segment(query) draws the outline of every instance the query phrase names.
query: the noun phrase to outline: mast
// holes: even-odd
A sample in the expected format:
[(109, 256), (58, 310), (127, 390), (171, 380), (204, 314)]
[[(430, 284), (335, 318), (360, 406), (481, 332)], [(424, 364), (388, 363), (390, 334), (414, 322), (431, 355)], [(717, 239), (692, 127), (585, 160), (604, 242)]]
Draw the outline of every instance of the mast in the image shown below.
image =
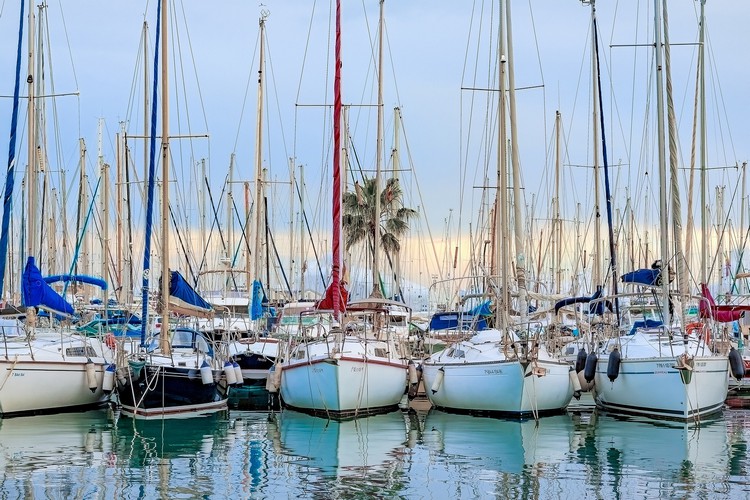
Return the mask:
[(555, 184), (554, 221), (553, 220), (554, 228), (553, 238), (554, 246), (554, 256), (553, 260), (555, 273), (554, 278), (554, 292), (559, 295), (561, 287), (561, 279), (562, 267), (561, 263), (562, 247), (562, 224), (560, 210), (560, 178), (561, 156), (560, 148), (561, 144), (561, 115), (560, 110), (556, 111), (555, 128), (555, 145), (556, 153)]
[(520, 182), (520, 166), (517, 135), (514, 72), (513, 51), (511, 21), (511, 2), (506, 2), (506, 29), (508, 62), (508, 83), (511, 142), (511, 158), (513, 182), (513, 195), (514, 223), (516, 275), (519, 298), (519, 307), (523, 322), (528, 315), (527, 300), (527, 295), (525, 273), (526, 269), (524, 247), (524, 231), (522, 213), (522, 200)]
[(668, 235), (669, 228), (667, 215), (668, 211), (666, 191), (667, 185), (667, 177), (664, 138), (665, 129), (664, 118), (664, 105), (662, 39), (661, 9), (659, 0), (654, 0), (655, 6), (654, 16), (655, 28), (655, 43), (656, 55), (655, 60), (657, 120), (657, 137), (660, 190), (659, 194), (660, 222), (660, 245), (662, 264), (662, 291), (662, 312), (663, 324), (668, 328), (671, 323), (671, 317), (669, 309), (669, 294), (668, 261), (669, 250)]
[(30, 7), (28, 17), (29, 28), (28, 39), (28, 75), (27, 79), (28, 85), (28, 156), (27, 179), (27, 221), (28, 229), (26, 237), (27, 245), (27, 257), (35, 256), (37, 251), (36, 217), (37, 199), (36, 173), (37, 159), (36, 138), (37, 140), (35, 108), (35, 92), (34, 88), (35, 82), (35, 65), (34, 46), (35, 40), (34, 9)]
[(594, 261), (592, 271), (592, 282), (595, 287), (602, 284), (601, 272), (602, 268), (601, 235), (600, 183), (599, 149), (599, 89), (597, 76), (599, 71), (596, 41), (596, 17), (595, 0), (591, 0), (592, 40), (592, 132), (593, 167), (594, 179), (594, 208), (595, 212), (594, 229)]
[(507, 227), (508, 220), (507, 205), (507, 161), (506, 138), (506, 110), (505, 106), (506, 76), (505, 38), (503, 34), (504, 18), (504, 10), (501, 3), (498, 15), (498, 20), (500, 33), (499, 40), (500, 49), (498, 108), (498, 129), (497, 180), (498, 190), (496, 195), (495, 212), (495, 236), (503, 239), (495, 247), (495, 257), (496, 269), (500, 271), (501, 284), (500, 289), (501, 307), (496, 307), (495, 316), (495, 324), (505, 331), (509, 307), (508, 274), (507, 270), (508, 248), (507, 232), (503, 229)]
[(340, 174), (341, 112), (341, 13), (340, 0), (336, 0), (335, 23), (335, 42), (334, 93), (333, 130), (333, 167), (332, 210), (332, 278), (331, 287), (333, 302), (333, 312), (334, 318), (338, 319), (342, 308), (340, 289), (340, 276), (341, 254), (340, 244), (341, 232), (341, 179)]
[[(161, 69), (162, 87), (161, 91), (162, 105), (161, 109), (162, 127), (161, 152), (162, 172), (161, 227), (162, 275), (161, 290), (161, 303), (162, 333), (169, 333), (169, 283), (170, 279), (169, 258), (169, 201), (169, 127), (168, 100), (169, 93), (168, 76), (168, 35), (167, 24), (168, 20), (167, 9), (168, 0), (161, 0), (161, 60), (162, 64)], [(160, 335), (161, 340), (160, 345), (162, 352), (169, 353), (171, 347), (169, 335)]]
[(259, 20), (260, 32), (260, 49), (258, 77), (257, 110), (255, 144), (255, 190), (254, 209), (255, 213), (253, 233), (254, 239), (252, 250), (253, 254), (251, 274), (253, 280), (253, 287), (250, 291), (252, 301), (255, 295), (255, 280), (260, 284), (261, 268), (261, 234), (265, 232), (263, 224), (263, 183), (262, 160), (262, 127), (265, 61), (265, 21), (267, 17), (267, 13), (263, 11)]
[(380, 236), (381, 202), (380, 198), (381, 188), (382, 163), (383, 147), (383, 41), (384, 15), (384, 0), (379, 0), (380, 6), (378, 48), (378, 78), (377, 127), (376, 150), (376, 168), (374, 192), (375, 195), (373, 249), (373, 259), (372, 272), (373, 286), (372, 297), (383, 297), (383, 291), (380, 287), (380, 275), (379, 271), (381, 246)]
[(299, 167), (299, 180), (297, 186), (299, 193), (300, 204), (299, 215), (299, 239), (300, 243), (299, 247), (300, 255), (300, 265), (299, 298), (304, 300), (305, 274), (307, 265), (306, 264), (305, 252), (304, 213), (304, 168), (301, 164)]
[(232, 190), (233, 183), (235, 160), (235, 153), (230, 154), (230, 160), (228, 176), (227, 203), (226, 223), (227, 233), (227, 265), (230, 270), (233, 266), (234, 244), (233, 216), (232, 218), (234, 202)]
[(708, 285), (708, 279), (707, 273), (708, 267), (707, 263), (708, 259), (708, 240), (709, 236), (707, 208), (708, 197), (707, 192), (707, 171), (706, 126), (705, 85), (705, 0), (701, 0), (700, 13), (699, 54), (698, 58), (699, 62), (699, 94), (700, 116), (699, 140), (700, 144), (700, 178), (701, 194), (700, 198), (701, 208), (701, 255), (700, 278), (702, 283)]
[[(668, 12), (665, 0), (663, 6), (664, 44), (667, 108), (669, 143), (669, 163), (673, 235), (675, 262), (677, 269), (677, 286), (680, 299), (686, 298), (688, 294), (688, 275), (684, 260), (682, 240), (683, 236), (682, 230), (681, 203), (678, 180), (677, 128), (674, 107), (671, 74), (671, 61), (668, 24)], [(669, 281), (669, 267), (663, 262), (662, 271), (663, 280)], [(675, 313), (682, 319), (683, 311), (676, 309)]]

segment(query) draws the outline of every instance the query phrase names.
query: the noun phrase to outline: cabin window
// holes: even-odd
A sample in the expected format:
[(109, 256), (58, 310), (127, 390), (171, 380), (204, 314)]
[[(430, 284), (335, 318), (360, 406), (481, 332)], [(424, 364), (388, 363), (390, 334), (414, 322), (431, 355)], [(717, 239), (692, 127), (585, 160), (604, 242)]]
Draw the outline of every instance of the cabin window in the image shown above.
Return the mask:
[(381, 357), (385, 358), (388, 357), (388, 352), (386, 349), (382, 348), (375, 348), (374, 351), (374, 355), (377, 357)]
[(66, 348), (65, 352), (66, 356), (77, 357), (97, 357), (97, 355), (93, 348), (89, 346), (81, 346), (75, 347)]
[(455, 349), (452, 354), (452, 357), (457, 358), (465, 358), (465, 353), (463, 350), (459, 349)]
[(296, 351), (295, 359), (304, 359), (306, 356), (306, 352), (304, 349), (300, 349)]

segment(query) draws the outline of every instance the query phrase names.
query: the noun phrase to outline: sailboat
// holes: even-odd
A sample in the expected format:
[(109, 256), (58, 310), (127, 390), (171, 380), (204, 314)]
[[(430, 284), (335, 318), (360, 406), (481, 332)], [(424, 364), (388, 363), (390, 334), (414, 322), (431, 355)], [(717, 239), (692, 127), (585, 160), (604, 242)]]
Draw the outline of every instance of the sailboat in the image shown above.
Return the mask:
[[(487, 282), (486, 298), (496, 299), (494, 327), (462, 333), (474, 333), (472, 337), (456, 342), (433, 354), (422, 362), (422, 371), (427, 395), (434, 407), (460, 412), (501, 414), (515, 417), (534, 416), (563, 412), (574, 395), (573, 380), (568, 363), (549, 354), (543, 341), (544, 329), (537, 323), (529, 321), (526, 297), (522, 226), (520, 207), (520, 181), (515, 120), (512, 41), (510, 30), (510, 7), (501, 1), (499, 25), (502, 32), (507, 34), (507, 40), (501, 41), (499, 110), (498, 165), (498, 192), (495, 210), (495, 234), (502, 239), (495, 244), (495, 262), (501, 273), (500, 283)], [(499, 236), (509, 232), (507, 212), (506, 187), (506, 82), (509, 90), (515, 220), (516, 261), (518, 281), (518, 299), (515, 309), (521, 312), (518, 316), (509, 316), (510, 298), (507, 267), (509, 248), (507, 238)], [(505, 59), (506, 46), (509, 58)]]
[[(167, 0), (159, 0), (158, 5), (159, 17), (156, 28), (157, 33), (154, 63), (154, 80), (152, 104), (149, 164), (143, 282), (141, 336), (139, 348), (125, 359), (124, 351), (120, 350), (117, 375), (117, 392), (123, 415), (144, 419), (153, 418), (181, 418), (218, 412), (227, 409), (228, 379), (222, 370), (218, 348), (198, 330), (186, 327), (171, 327), (170, 308), (183, 315), (210, 316), (214, 310), (185, 280), (179, 272), (169, 270), (169, 181), (169, 132), (168, 127), (166, 67), (167, 60)], [(159, 41), (162, 45), (162, 72), (165, 80), (162, 84), (162, 210), (161, 230), (162, 276), (160, 282), (161, 328), (155, 332), (150, 331), (149, 302), (150, 253), (155, 177), (156, 116), (159, 51)]]
[[(706, 337), (681, 322), (681, 300), (674, 301), (669, 285), (674, 279), (683, 280), (682, 272), (673, 273), (670, 261), (657, 261), (648, 269), (641, 269), (624, 274), (619, 279), (635, 290), (631, 293), (617, 292), (617, 282), (613, 280), (614, 295), (595, 301), (614, 313), (616, 329), (614, 336), (604, 341), (599, 349), (589, 354), (586, 362), (585, 375), (587, 381), (594, 381), (595, 401), (598, 408), (612, 412), (691, 422), (722, 410), (727, 393), (729, 364), (727, 353), (709, 346)], [(668, 179), (665, 159), (661, 3), (655, 0), (656, 84), (660, 185), (660, 211), (664, 214), (671, 213), (667, 206)], [(608, 212), (610, 223), (610, 254), (612, 275), (616, 274), (616, 263), (611, 225), (611, 202), (607, 172), (606, 148), (603, 148)], [(668, 217), (661, 216), (661, 250), (665, 260), (670, 255)], [(672, 218), (680, 218), (679, 203), (674, 203), (679, 191), (672, 189)], [(668, 31), (664, 22), (665, 68), (669, 70)], [(672, 177), (676, 176), (676, 162), (672, 159)], [(599, 96), (601, 109), (601, 81), (599, 77)], [(596, 37), (596, 18), (594, 14), (593, 29)], [(679, 267), (682, 254), (675, 257)], [(679, 245), (680, 235), (675, 233), (675, 240)], [(602, 125), (602, 140), (604, 144), (604, 129)]]
[[(70, 327), (63, 325), (63, 321), (73, 317), (75, 309), (46, 282), (36, 264), (35, 256), (40, 247), (37, 229), (37, 161), (35, 92), (39, 85), (35, 80), (36, 67), (34, 50), (35, 38), (35, 15), (31, 7), (28, 14), (29, 38), (28, 89), (29, 157), (27, 177), (27, 261), (22, 280), (22, 308), (4, 305), (0, 319), (1, 328), (0, 367), (0, 414), (4, 417), (14, 415), (77, 409), (104, 404), (110, 395), (103, 387), (105, 367), (112, 362), (112, 353), (100, 338), (85, 338)], [(15, 153), (25, 2), (21, 2), (15, 88), (11, 127), (9, 156), (0, 240), (0, 296), (4, 283), (10, 228), (10, 215), (15, 172)]]
[[(382, 299), (374, 298), (360, 307), (346, 307), (348, 296), (341, 273), (341, 178), (340, 174), (341, 126), (341, 22), (340, 1), (336, 1), (336, 28), (334, 94), (333, 197), (332, 277), (326, 295), (315, 314), (321, 319), (306, 327), (301, 315), (298, 340), (290, 339), (284, 360), (276, 365), (269, 380), (269, 389), (280, 391), (282, 401), (285, 406), (301, 411), (330, 418), (341, 419), (394, 411), (406, 392), (408, 363), (406, 359), (400, 356), (390, 324), (390, 310)], [(383, 2), (380, 6), (380, 36), (382, 37)], [(326, 325), (332, 325), (325, 335)], [(332, 316), (333, 322), (327, 320)]]

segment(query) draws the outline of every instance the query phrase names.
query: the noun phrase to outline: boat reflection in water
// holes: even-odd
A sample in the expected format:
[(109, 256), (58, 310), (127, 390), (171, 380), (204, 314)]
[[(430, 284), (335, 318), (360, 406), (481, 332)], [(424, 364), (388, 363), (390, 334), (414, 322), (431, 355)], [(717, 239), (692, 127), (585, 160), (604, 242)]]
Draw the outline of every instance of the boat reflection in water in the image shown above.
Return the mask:
[[(3, 479), (0, 488), (0, 498), (27, 498), (84, 497), (94, 491), (86, 478), (92, 478), (101, 472), (96, 466), (107, 462), (110, 457), (111, 443), (111, 430), (110, 411), (105, 408), (83, 412), (53, 414), (0, 419), (0, 473)], [(81, 469), (80, 480), (70, 481), (67, 471)]]
[[(450, 475), (452, 469), (465, 467), (469, 470), (481, 469), (490, 472), (497, 472), (516, 478), (506, 484), (497, 483), (497, 488), (521, 488), (517, 475), (527, 473), (529, 466), (543, 470), (552, 468), (557, 464), (565, 462), (575, 441), (573, 421), (569, 415), (556, 415), (534, 420), (504, 419), (449, 413), (431, 409), (425, 418), (422, 439), (424, 444), (433, 455), (431, 462), (444, 465)], [(481, 494), (501, 494), (506, 498), (521, 498), (523, 490), (477, 491)], [(498, 478), (492, 474), (487, 484), (494, 484)]]
[(308, 483), (307, 487), (315, 491), (316, 487), (320, 487), (320, 493), (327, 497), (336, 497), (334, 491), (339, 490), (351, 493), (356, 491), (363, 495), (370, 493), (388, 496), (388, 492), (395, 493), (401, 479), (406, 451), (406, 426), (404, 417), (401, 411), (341, 421), (325, 419), (290, 410), (286, 410), (273, 416), (268, 423), (268, 437), (274, 444), (277, 456), (285, 456), (287, 460), (309, 472), (320, 472), (325, 480), (319, 484)]
[[(716, 491), (726, 491), (729, 487), (722, 485), (728, 481), (732, 473), (729, 466), (732, 455), (736, 452), (730, 444), (726, 419), (704, 420), (700, 425), (666, 421), (659, 421), (636, 417), (618, 417), (606, 414), (594, 414), (589, 431), (576, 453), (581, 463), (590, 466), (591, 471), (598, 469), (603, 472), (601, 489), (604, 496), (614, 495), (627, 490), (630, 497), (645, 498), (667, 491), (670, 497), (689, 497), (705, 489), (707, 483), (715, 485)], [(741, 458), (746, 463), (747, 455)]]

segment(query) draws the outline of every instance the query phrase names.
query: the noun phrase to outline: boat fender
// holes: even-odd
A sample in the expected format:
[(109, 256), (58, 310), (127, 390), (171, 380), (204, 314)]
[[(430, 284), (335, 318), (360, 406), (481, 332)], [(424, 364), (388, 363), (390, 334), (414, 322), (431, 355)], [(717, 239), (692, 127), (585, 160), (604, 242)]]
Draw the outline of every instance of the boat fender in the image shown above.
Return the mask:
[(578, 352), (575, 365), (575, 373), (579, 373), (584, 370), (585, 364), (586, 364), (587, 354), (585, 347), (582, 347)]
[(573, 390), (573, 395), (578, 401), (580, 398), (582, 390), (578, 375), (572, 366), (569, 370), (569, 376)]
[(280, 390), (281, 374), (282, 368), (277, 365), (273, 365), (270, 369), (267, 377), (266, 384), (266, 390), (270, 393), (276, 393)]
[(607, 375), (611, 382), (614, 382), (617, 378), (619, 374), (619, 370), (621, 361), (621, 356), (619, 350), (615, 347), (612, 351), (609, 356), (609, 360), (607, 370)]
[(582, 370), (583, 371), (577, 373), (577, 377), (579, 381), (579, 383), (582, 389), (582, 392), (588, 392), (592, 390), (594, 386), (594, 382), (592, 381), (590, 382), (585, 379), (584, 375), (584, 371)]
[(116, 368), (114, 364), (109, 364), (104, 373), (102, 385), (102, 389), (106, 394), (110, 394), (114, 388)]
[(241, 368), (239, 364), (238, 364), (236, 360), (233, 360), (232, 364), (235, 373), (236, 383), (239, 386), (244, 384), (244, 380)]
[(584, 371), (584, 377), (587, 382), (591, 382), (595, 379), (596, 367), (598, 359), (597, 354), (593, 352), (587, 355)]
[(95, 392), (98, 387), (98, 384), (96, 374), (96, 366), (91, 359), (88, 359), (85, 368), (88, 386), (92, 393)]
[(441, 387), (444, 379), (445, 371), (444, 367), (442, 367), (437, 371), (435, 379), (431, 386), (431, 390), (433, 394), (437, 393)]
[(116, 341), (115, 336), (112, 332), (108, 332), (105, 337), (105, 343), (106, 345), (109, 349), (114, 351), (116, 348)]
[(231, 361), (228, 360), (224, 362), (223, 369), (226, 379), (228, 385), (230, 386), (235, 385), (236, 381), (236, 377), (235, 373), (234, 368)]
[(741, 354), (733, 346), (729, 353), (729, 361), (730, 365), (731, 373), (734, 378), (739, 381), (744, 377), (745, 373), (744, 363)]
[(416, 364), (411, 360), (410, 360), (408, 364), (408, 369), (409, 381), (410, 385), (417, 384), (418, 382), (418, 376)]
[(210, 366), (204, 358), (200, 368), (200, 371), (202, 382), (205, 385), (213, 384), (214, 382), (213, 372)]

